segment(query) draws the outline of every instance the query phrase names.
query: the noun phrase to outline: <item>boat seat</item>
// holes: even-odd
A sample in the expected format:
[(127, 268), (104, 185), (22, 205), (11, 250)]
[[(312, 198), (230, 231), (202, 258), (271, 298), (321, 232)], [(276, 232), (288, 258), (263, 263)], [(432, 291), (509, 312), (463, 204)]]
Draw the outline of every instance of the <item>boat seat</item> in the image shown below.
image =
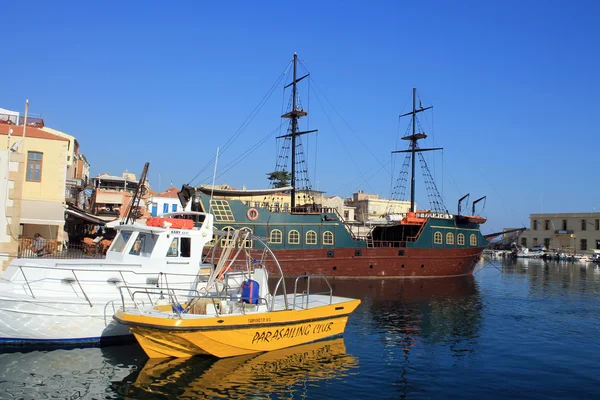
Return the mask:
[(221, 310), (221, 304), (219, 299), (205, 298), (197, 298), (188, 310), (188, 314), (196, 314), (203, 315), (207, 314), (207, 305), (212, 305), (214, 304), (217, 309)]

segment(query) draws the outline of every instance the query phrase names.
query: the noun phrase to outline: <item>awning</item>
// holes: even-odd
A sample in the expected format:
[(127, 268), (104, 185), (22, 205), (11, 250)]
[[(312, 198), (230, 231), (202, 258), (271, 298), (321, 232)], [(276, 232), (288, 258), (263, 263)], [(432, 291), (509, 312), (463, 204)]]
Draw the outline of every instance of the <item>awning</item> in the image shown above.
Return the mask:
[(96, 216), (83, 211), (68, 208), (64, 211), (68, 214), (76, 218), (79, 218), (85, 221), (95, 224), (99, 225), (103, 225), (107, 222), (106, 221)]
[(64, 217), (65, 208), (63, 204), (59, 202), (42, 201), (34, 200), (27, 200), (23, 199), (21, 202), (21, 223), (43, 225), (63, 225), (65, 221), (65, 215)]
[(96, 194), (96, 201), (95, 199), (96, 204), (123, 204), (123, 193), (107, 192), (97, 191)]

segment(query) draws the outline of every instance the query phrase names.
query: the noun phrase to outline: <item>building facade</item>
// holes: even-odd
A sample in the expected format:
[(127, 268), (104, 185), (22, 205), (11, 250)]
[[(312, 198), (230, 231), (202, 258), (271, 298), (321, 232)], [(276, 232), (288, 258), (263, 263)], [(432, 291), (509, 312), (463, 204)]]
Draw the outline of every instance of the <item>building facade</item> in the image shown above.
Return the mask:
[(64, 216), (65, 204), (65, 191), (67, 164), (68, 140), (31, 126), (26, 127), (6, 124), (0, 124), (0, 137), (6, 138), (8, 152), (21, 155), (20, 157), (10, 154), (11, 162), (22, 163), (22, 167), (12, 165), (10, 173), (15, 172), (17, 167), (18, 175), (13, 173), (14, 180), (8, 187), (12, 186), (14, 194), (12, 203), (7, 202), (7, 210), (12, 207), (12, 215), (10, 226), (14, 225), (18, 218), (18, 229), (12, 232), (22, 242), (32, 239), (35, 233), (39, 233), (49, 241), (58, 241), (62, 239), (65, 220)]
[(552, 250), (570, 253), (592, 253), (596, 250), (600, 250), (600, 212), (593, 212), (589, 213), (564, 213), (530, 214), (530, 227), (518, 237), (518, 244), (525, 247), (531, 247), (539, 245), (544, 245), (547, 249)]
[(404, 201), (392, 200), (380, 198), (378, 194), (367, 194), (361, 190), (358, 192), (353, 194), (353, 198), (346, 200), (346, 206), (354, 208), (355, 218), (357, 221), (365, 223), (379, 220), (383, 221), (387, 215), (404, 214), (410, 211), (410, 202)]
[(148, 202), (148, 210), (153, 217), (160, 216), (169, 213), (183, 210), (178, 195), (179, 190), (176, 188), (170, 188), (160, 193), (151, 195)]
[[(103, 173), (92, 179), (92, 185), (94, 188), (92, 199), (91, 212), (106, 221), (112, 221), (119, 218), (125, 218), (130, 204), (139, 184), (136, 175), (125, 171), (121, 176), (113, 176)], [(148, 190), (141, 197), (136, 214), (138, 218), (146, 218), (149, 214), (147, 210)], [(147, 181), (145, 185), (147, 189), (149, 185)]]
[(9, 149), (0, 151), (0, 196), (2, 196), (4, 207), (0, 207), (0, 270), (4, 270), (10, 262), (18, 253), (18, 242), (20, 227), (21, 202), (23, 181), (22, 176), (24, 162), (25, 158), (23, 154), (13, 151)]

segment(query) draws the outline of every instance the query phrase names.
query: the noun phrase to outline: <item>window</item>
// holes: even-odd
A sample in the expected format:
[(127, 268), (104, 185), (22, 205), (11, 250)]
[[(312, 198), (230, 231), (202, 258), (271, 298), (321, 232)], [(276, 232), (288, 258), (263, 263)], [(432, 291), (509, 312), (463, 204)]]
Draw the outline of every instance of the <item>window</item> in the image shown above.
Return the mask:
[(442, 233), (440, 232), (435, 232), (434, 235), (434, 244), (442, 244)]
[(138, 255), (144, 257), (150, 257), (150, 256), (158, 238), (158, 235), (154, 235), (150, 233), (140, 232), (136, 238), (134, 243), (129, 253), (131, 255)]
[(165, 214), (169, 212), (169, 208), (167, 203), (166, 203), (164, 204), (163, 205), (163, 214)]
[(260, 202), (254, 202), (254, 206), (255, 208), (259, 208), (260, 206)]
[(538, 238), (533, 238), (533, 245), (536, 246), (538, 245)]
[(270, 236), (270, 243), (282, 243), (282, 233), (280, 230), (276, 229), (275, 229), (271, 231)]
[(233, 227), (229, 226), (227, 226), (222, 229), (225, 233), (225, 234), (221, 239), (221, 247), (229, 247), (231, 244), (233, 239), (234, 229)]
[(600, 240), (596, 240), (596, 249), (600, 249)]
[(580, 242), (580, 250), (585, 251), (583, 250), (587, 250), (587, 239), (581, 239)]
[(291, 244), (299, 244), (300, 242), (300, 236), (298, 231), (296, 230), (292, 230), (288, 232), (288, 243)]
[(600, 220), (598, 219), (596, 219), (595, 222), (595, 229), (596, 231), (600, 230)]
[(234, 221), (233, 213), (227, 200), (211, 200), (210, 202), (213, 214), (216, 221)]
[(562, 230), (567, 230), (567, 220), (565, 219), (563, 220), (562, 221)]
[(533, 220), (533, 230), (537, 230), (538, 226), (538, 222), (537, 220)]
[(475, 234), (471, 234), (470, 237), (470, 245), (473, 246), (477, 246), (477, 238)]
[(550, 221), (549, 220), (545, 220), (544, 226), (545, 228), (543, 229), (548, 230), (549, 230)]
[(453, 245), (454, 243), (454, 234), (452, 232), (448, 232), (446, 235), (446, 244)]
[(350, 211), (346, 210), (344, 212), (344, 217), (345, 219), (349, 219), (349, 212)]
[(526, 247), (527, 247), (527, 239), (524, 237), (522, 237), (521, 240), (521, 246)]
[(306, 244), (317, 244), (317, 236), (316, 232), (311, 230), (306, 233)]
[(465, 243), (465, 238), (464, 234), (460, 233), (457, 236), (457, 244), (463, 246)]
[[(241, 233), (240, 238), (242, 238), (246, 237), (241, 244), (241, 247), (246, 248), (252, 248), (253, 246), (253, 242), (251, 238), (250, 240), (250, 236), (252, 233), (252, 229), (251, 229), (247, 227), (244, 227), (240, 229)], [(247, 233), (251, 234), (247, 236)]]
[(176, 212), (177, 210), (177, 204), (172, 204), (172, 212)]
[(544, 238), (544, 247), (545, 245), (546, 249), (549, 249), (550, 247), (550, 239), (548, 238)]
[(191, 238), (187, 237), (183, 237), (179, 240), (181, 240), (180, 247), (180, 256), (183, 257), (187, 258), (191, 257)]
[(283, 206), (283, 212), (289, 212), (289, 203), (284, 203)]
[(586, 230), (587, 226), (587, 221), (584, 219), (582, 219), (581, 222), (581, 230), (584, 231)]
[(113, 251), (119, 253), (123, 251), (127, 242), (128, 242), (130, 237), (132, 233), (127, 231), (120, 231), (118, 235), (116, 237), (109, 251)]
[(26, 180), (34, 182), (41, 182), (41, 174), (43, 153), (39, 152), (28, 152), (27, 165), (27, 173)]
[(168, 249), (167, 253), (167, 257), (178, 257), (179, 239), (180, 238), (173, 238), (173, 239)]
[(323, 234), (323, 244), (326, 245), (333, 245), (334, 243), (334, 238), (333, 233), (329, 231), (325, 231)]

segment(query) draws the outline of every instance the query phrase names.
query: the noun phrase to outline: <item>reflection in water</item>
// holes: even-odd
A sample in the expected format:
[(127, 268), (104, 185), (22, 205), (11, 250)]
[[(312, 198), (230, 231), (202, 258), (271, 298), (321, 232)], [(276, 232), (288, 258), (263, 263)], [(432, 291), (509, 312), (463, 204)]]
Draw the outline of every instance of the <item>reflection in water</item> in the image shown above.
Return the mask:
[(529, 275), (530, 292), (534, 294), (544, 293), (549, 294), (564, 290), (576, 292), (589, 291), (600, 295), (600, 269), (597, 264), (580, 262), (534, 259), (518, 259), (514, 260), (503, 260), (502, 267), (502, 273), (507, 275), (516, 274), (525, 274)]
[(122, 379), (143, 363), (146, 357), (140, 347), (136, 344), (126, 346), (75, 348), (67, 350), (33, 351), (0, 353), (0, 399), (37, 399), (44, 398), (65, 399), (110, 398), (110, 390), (106, 391), (110, 381)]
[(387, 280), (350, 280), (338, 281), (333, 284), (334, 293), (344, 296), (357, 297), (363, 301), (363, 312), (368, 312), (375, 325), (387, 334), (385, 340), (398, 341), (403, 348), (408, 344), (414, 344), (418, 338), (431, 342), (449, 341), (454, 342), (477, 338), (482, 318), (481, 314), (482, 302), (473, 276), (433, 279)]
[[(476, 354), (483, 317), (483, 306), (478, 287), (473, 276), (434, 279), (374, 280), (335, 280), (332, 285), (334, 293), (342, 296), (357, 297), (362, 300), (362, 304), (349, 321), (349, 333), (356, 331), (360, 338), (358, 341), (365, 350), (359, 353), (361, 362), (372, 363), (377, 367), (370, 369), (372, 374), (386, 376), (392, 381), (397, 396), (404, 398), (413, 393), (423, 391), (429, 383), (418, 384), (419, 369), (418, 365), (431, 362), (436, 363), (435, 358), (448, 356), (456, 362)], [(431, 353), (432, 348), (436, 349), (435, 354)], [(362, 356), (366, 351), (370, 356)]]
[(277, 395), (293, 397), (305, 389), (305, 385), (321, 381), (337, 379), (348, 375), (352, 369), (356, 368), (358, 363), (356, 358), (346, 353), (345, 345), (342, 337), (270, 352), (222, 359), (201, 356), (184, 359), (149, 359), (141, 371), (133, 374), (122, 382), (114, 384), (118, 393), (128, 398), (238, 398), (246, 398), (254, 396)]

